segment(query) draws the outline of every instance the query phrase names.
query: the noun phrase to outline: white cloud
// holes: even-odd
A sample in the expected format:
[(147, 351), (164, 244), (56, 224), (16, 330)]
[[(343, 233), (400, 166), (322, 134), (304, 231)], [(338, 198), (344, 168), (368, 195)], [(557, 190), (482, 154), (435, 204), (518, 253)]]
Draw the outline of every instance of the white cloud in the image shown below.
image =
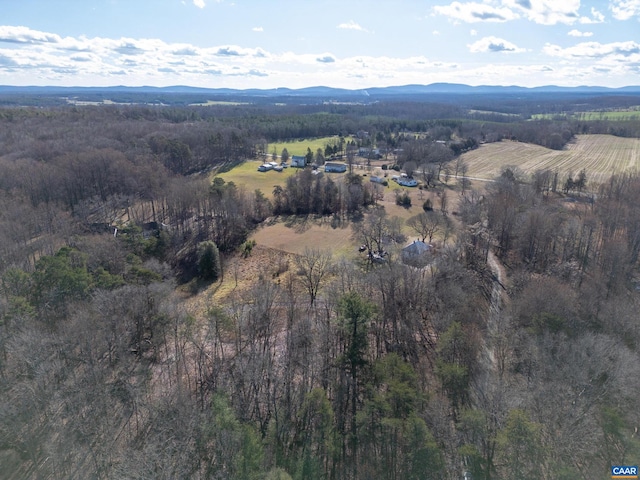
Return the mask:
[[(525, 18), (537, 24), (548, 25), (565, 24), (570, 25), (578, 22), (584, 24), (603, 23), (604, 15), (595, 9), (591, 7), (591, 17), (579, 15), (581, 0), (485, 0), (481, 3), (477, 2), (464, 2), (455, 1), (448, 5), (437, 6), (433, 7), (434, 14), (444, 15), (455, 21), (460, 21), (468, 23), (485, 22), (505, 22), (521, 18)], [(628, 12), (632, 10), (636, 12), (640, 11), (640, 0), (610, 0), (616, 3), (619, 11)]]
[(205, 8), (206, 4), (204, 0), (193, 0), (193, 4), (197, 7), (201, 9)]
[(577, 37), (591, 37), (593, 34), (593, 32), (583, 32), (576, 29), (574, 29), (568, 32), (569, 37), (570, 36)]
[(264, 31), (263, 27), (259, 26), (260, 27), (254, 27), (253, 26), (252, 31), (257, 32), (262, 32)]
[(591, 11), (591, 18), (583, 16), (578, 20), (582, 24), (595, 24), (602, 23), (606, 20), (603, 14), (594, 8), (592, 6)]
[(610, 0), (610, 8), (613, 14), (614, 18), (621, 20), (626, 20), (634, 16), (640, 16), (640, 0)]
[(516, 45), (503, 39), (492, 36), (488, 37), (485, 37), (472, 44), (468, 45), (470, 52), (475, 53), (485, 53), (489, 52), (498, 53), (520, 53), (525, 51), (525, 49), (517, 47)]
[(495, 7), (485, 3), (477, 3), (475, 2), (463, 3), (456, 1), (446, 6), (434, 6), (433, 10), (436, 14), (446, 16), (456, 21), (462, 21), (467, 23), (486, 22), (504, 22), (519, 18), (518, 14), (514, 12), (509, 8), (499, 7)]
[[(372, 56), (342, 57), (339, 52), (312, 51), (304, 53), (294, 52), (273, 52), (258, 48), (247, 48), (237, 45), (215, 45), (201, 46), (185, 43), (171, 43), (152, 38), (61, 37), (56, 34), (19, 27), (0, 26), (0, 84), (79, 85), (172, 85), (183, 84), (196, 86), (249, 88), (296, 87), (322, 85), (350, 88), (437, 82), (533, 86), (543, 84), (582, 84), (600, 81), (606, 85), (629, 85), (640, 75), (640, 44), (633, 42), (604, 44), (585, 42), (566, 49), (553, 45), (546, 45), (544, 51), (555, 63), (533, 65), (530, 56), (506, 55), (492, 55), (494, 63), (485, 62), (470, 64), (451, 62), (442, 59), (432, 60), (423, 56), (400, 57)], [(488, 37), (468, 46), (476, 52), (523, 52), (522, 48), (500, 38)]]
[[(0, 26), (0, 47), (3, 43), (16, 44), (11, 48), (0, 49), (0, 78), (8, 76), (14, 79), (5, 83), (14, 83), (21, 73), (26, 78), (41, 78), (48, 84), (54, 83), (64, 75), (77, 75), (92, 79), (90, 84), (109, 84), (113, 75), (126, 75), (136, 82), (154, 84), (164, 78), (182, 79), (189, 76), (228, 75), (239, 75), (256, 76), (267, 75), (265, 67), (271, 54), (259, 48), (250, 49), (232, 45), (202, 48), (187, 44), (170, 44), (158, 39), (145, 39), (123, 38), (118, 39), (75, 37), (61, 38), (57, 35), (24, 28)], [(77, 52), (70, 56), (69, 51)]]
[(190, 45), (185, 45), (175, 44), (172, 49), (171, 54), (178, 56), (182, 56), (185, 55), (190, 56), (194, 56), (199, 55), (199, 49), (196, 48)]
[(78, 62), (87, 62), (94, 61), (95, 57), (93, 55), (82, 53), (78, 53), (80, 54), (73, 55), (69, 57), (72, 60)]
[(504, 5), (522, 13), (524, 17), (536, 23), (546, 25), (554, 25), (559, 23), (568, 24), (574, 24), (579, 18), (580, 0), (503, 0)]
[(615, 42), (604, 44), (597, 42), (583, 42), (571, 47), (565, 48), (551, 44), (546, 44), (543, 49), (546, 54), (567, 59), (600, 59), (605, 58), (617, 61), (633, 62), (640, 61), (640, 43), (633, 41)]
[[(518, 79), (535, 78), (547, 84), (570, 86), (595, 85), (623, 86), (629, 83), (616, 82), (614, 85), (611, 81), (612, 78), (624, 78), (629, 76), (629, 70), (621, 66), (614, 66), (610, 67), (589, 65), (556, 65), (552, 67), (545, 65), (523, 66), (509, 69), (499, 65), (494, 67), (493, 72), (487, 72), (488, 78), (501, 78), (500, 83), (504, 85), (509, 83), (511, 79), (515, 79), (520, 84), (524, 84)], [(537, 86), (530, 84), (527, 86)], [(489, 83), (488, 79), (485, 83)]]
[(473, 29), (470, 31), (470, 35), (473, 36), (477, 36), (478, 34), (477, 30)]
[(61, 39), (60, 35), (33, 30), (27, 27), (21, 26), (0, 26), (0, 41), (14, 43), (59, 43)]
[(336, 58), (332, 55), (329, 54), (316, 58), (316, 61), (322, 63), (334, 63), (336, 62)]
[(361, 31), (366, 32), (367, 30), (357, 23), (352, 20), (348, 21), (350, 22), (340, 24), (335, 28), (343, 29)]
[(440, 35), (440, 31), (436, 30), (433, 30), (432, 33), (433, 36), (438, 36)]

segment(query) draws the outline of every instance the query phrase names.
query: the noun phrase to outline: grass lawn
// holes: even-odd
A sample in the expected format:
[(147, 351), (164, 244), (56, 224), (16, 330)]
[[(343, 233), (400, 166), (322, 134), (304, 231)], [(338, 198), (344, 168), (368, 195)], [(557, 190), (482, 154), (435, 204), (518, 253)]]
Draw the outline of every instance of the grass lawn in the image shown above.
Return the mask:
[(257, 169), (263, 162), (260, 160), (248, 160), (228, 171), (214, 176), (222, 178), (226, 182), (233, 181), (237, 186), (252, 192), (257, 189), (261, 190), (267, 197), (271, 198), (273, 190), (276, 185), (284, 186), (287, 177), (294, 175), (299, 169), (289, 167), (280, 172), (272, 170), (265, 172), (258, 172)]
[[(280, 155), (283, 149), (287, 148), (289, 155), (306, 155), (308, 147), (314, 155), (318, 148), (322, 148), (323, 154), (327, 144), (338, 144), (339, 138), (338, 136), (333, 136), (329, 137), (325, 137), (313, 139), (303, 139), (284, 142), (272, 143), (268, 145), (268, 152), (269, 156), (273, 153), (274, 147), (278, 155)], [(352, 140), (352, 137), (344, 137), (346, 142)]]
[[(226, 172), (213, 175), (221, 178), (227, 182), (233, 181), (237, 186), (249, 191), (260, 189), (267, 197), (272, 198), (272, 193), (275, 185), (284, 186), (287, 178), (301, 171), (301, 169), (289, 167), (280, 172), (275, 171), (259, 172), (256, 170), (263, 162), (260, 160), (248, 160), (234, 167), (230, 170)], [(332, 180), (337, 181), (345, 176), (345, 174), (339, 173), (330, 173)], [(390, 187), (392, 189), (402, 188), (394, 182), (389, 181)], [(366, 173), (365, 169), (355, 169), (354, 173)], [(369, 181), (368, 176), (362, 180)], [(392, 175), (390, 170), (389, 178)], [(392, 172), (394, 175), (398, 172)]]
[(298, 217), (292, 216), (276, 220), (258, 229), (251, 237), (258, 245), (294, 254), (302, 254), (306, 248), (330, 249), (336, 255), (348, 255), (354, 253), (357, 242), (353, 237), (350, 221), (336, 221), (329, 217), (302, 216)]

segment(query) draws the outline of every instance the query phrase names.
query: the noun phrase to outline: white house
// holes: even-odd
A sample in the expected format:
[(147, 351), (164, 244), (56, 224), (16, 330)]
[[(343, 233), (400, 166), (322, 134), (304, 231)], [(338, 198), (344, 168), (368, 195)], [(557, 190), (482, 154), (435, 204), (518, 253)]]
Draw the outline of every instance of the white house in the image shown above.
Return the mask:
[(380, 150), (377, 148), (360, 147), (358, 151), (358, 155), (364, 157), (368, 157), (371, 155), (372, 157), (376, 157), (380, 155)]
[(409, 187), (415, 187), (419, 184), (418, 183), (415, 179), (411, 178), (408, 178), (406, 174), (402, 173), (404, 174), (399, 175), (401, 176), (395, 175), (390, 178), (397, 183), (402, 186)]
[(344, 163), (338, 162), (326, 162), (324, 167), (324, 171), (327, 172), (332, 172), (339, 173), (346, 172), (348, 166)]
[(291, 158), (291, 166), (294, 167), (304, 168), (306, 165), (306, 158), (305, 156), (301, 156), (293, 155)]

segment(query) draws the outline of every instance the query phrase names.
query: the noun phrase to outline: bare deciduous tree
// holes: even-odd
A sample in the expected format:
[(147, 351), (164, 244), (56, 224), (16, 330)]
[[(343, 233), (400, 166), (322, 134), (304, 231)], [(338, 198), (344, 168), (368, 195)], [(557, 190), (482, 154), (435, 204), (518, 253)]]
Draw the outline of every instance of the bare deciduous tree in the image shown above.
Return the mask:
[(323, 283), (331, 272), (332, 262), (332, 254), (330, 251), (311, 248), (305, 248), (303, 255), (297, 257), (295, 262), (303, 284), (309, 295), (311, 305), (313, 305), (320, 289)]
[(401, 230), (401, 222), (398, 217), (388, 218), (385, 210), (381, 207), (376, 207), (370, 211), (363, 221), (353, 225), (354, 233), (356, 237), (366, 248), (370, 254), (381, 254), (384, 250), (384, 245), (403, 242), (406, 239)]
[(442, 221), (442, 216), (434, 211), (429, 211), (427, 212), (423, 212), (417, 215), (410, 217), (407, 221), (407, 225), (420, 237), (423, 242), (428, 238), (428, 241), (431, 242), (435, 234), (440, 230)]

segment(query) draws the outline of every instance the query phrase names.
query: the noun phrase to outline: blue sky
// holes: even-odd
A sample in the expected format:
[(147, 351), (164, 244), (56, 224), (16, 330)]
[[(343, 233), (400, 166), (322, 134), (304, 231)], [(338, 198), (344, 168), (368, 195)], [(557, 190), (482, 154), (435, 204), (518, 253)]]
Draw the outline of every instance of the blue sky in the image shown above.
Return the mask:
[(110, 86), (115, 85), (186, 85), (207, 87), (254, 88), (325, 86), (354, 88), (447, 82), (481, 85), (562, 86), (595, 85), (614, 87), (640, 84), (640, 0), (427, 0), (325, 0), (0, 0), (0, 85)]

